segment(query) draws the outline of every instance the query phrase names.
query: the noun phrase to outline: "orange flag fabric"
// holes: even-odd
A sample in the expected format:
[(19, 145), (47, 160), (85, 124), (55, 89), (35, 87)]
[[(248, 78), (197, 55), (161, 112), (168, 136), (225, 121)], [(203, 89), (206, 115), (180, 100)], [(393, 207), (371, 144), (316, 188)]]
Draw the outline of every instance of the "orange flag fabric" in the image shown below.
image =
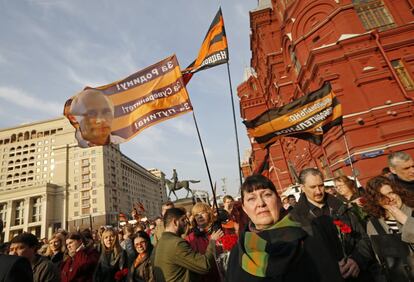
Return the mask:
[(102, 86), (94, 88), (87, 87), (65, 103), (64, 113), (76, 130), (76, 137), (80, 147), (87, 147), (111, 144), (118, 144), (129, 140), (145, 129), (158, 123), (192, 111), (192, 107), (188, 93), (183, 82), (181, 71), (176, 56), (173, 55), (157, 63), (135, 73), (124, 79)]
[(243, 121), (247, 129), (250, 136), (255, 138), (255, 141), (263, 148), (272, 144), (282, 137), (285, 136), (297, 138), (312, 142), (317, 145), (322, 144), (323, 136), (330, 128), (342, 124), (342, 107), (334, 92), (332, 91), (330, 83), (327, 82), (319, 89), (290, 103), (278, 108), (268, 110), (251, 120), (247, 120)]
[(190, 64), (187, 68), (182, 71), (184, 79), (184, 83), (187, 84), (191, 78), (193, 74), (199, 71), (218, 65), (228, 62), (229, 57), (228, 52), (228, 47), (223, 18), (222, 12), (220, 8), (212, 22), (206, 35), (204, 39), (200, 50), (197, 59)]

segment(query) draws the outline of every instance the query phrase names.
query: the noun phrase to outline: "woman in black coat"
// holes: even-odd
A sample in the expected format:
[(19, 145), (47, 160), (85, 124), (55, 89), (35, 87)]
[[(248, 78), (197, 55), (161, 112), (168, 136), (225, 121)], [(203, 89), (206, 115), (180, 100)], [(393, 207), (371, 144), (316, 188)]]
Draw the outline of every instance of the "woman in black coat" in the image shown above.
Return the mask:
[(99, 282), (113, 282), (126, 281), (128, 273), (128, 264), (126, 252), (122, 248), (119, 243), (118, 239), (118, 235), (116, 231), (112, 229), (107, 229), (102, 233), (101, 242), (101, 253), (96, 271), (95, 270), (94, 281)]
[(327, 260), (325, 266), (328, 274), (324, 274), (325, 280), (321, 279), (321, 274), (316, 266), (316, 261), (324, 257), (323, 249), (312, 248), (318, 252), (310, 251), (307, 233), (301, 228), (299, 223), (295, 222), (285, 213), (275, 187), (271, 181), (262, 175), (254, 175), (247, 177), (241, 188), (241, 199), (243, 207), (251, 222), (246, 227), (245, 231), (240, 234), (238, 244), (231, 250), (226, 277), (226, 281), (233, 282), (247, 281), (286, 282), (306, 281), (311, 282), (327, 281), (331, 282), (342, 281), (337, 263), (331, 260)]

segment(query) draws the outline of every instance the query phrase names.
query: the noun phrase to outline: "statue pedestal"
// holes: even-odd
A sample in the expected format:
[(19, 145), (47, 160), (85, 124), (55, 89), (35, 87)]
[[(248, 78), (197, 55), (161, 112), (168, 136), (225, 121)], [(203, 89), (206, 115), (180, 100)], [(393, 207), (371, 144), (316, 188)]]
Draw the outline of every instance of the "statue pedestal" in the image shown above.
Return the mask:
[(180, 208), (184, 208), (187, 210), (185, 211), (191, 212), (191, 210), (193, 206), (193, 199), (194, 198), (191, 197), (187, 198), (179, 199), (173, 202), (175, 207)]

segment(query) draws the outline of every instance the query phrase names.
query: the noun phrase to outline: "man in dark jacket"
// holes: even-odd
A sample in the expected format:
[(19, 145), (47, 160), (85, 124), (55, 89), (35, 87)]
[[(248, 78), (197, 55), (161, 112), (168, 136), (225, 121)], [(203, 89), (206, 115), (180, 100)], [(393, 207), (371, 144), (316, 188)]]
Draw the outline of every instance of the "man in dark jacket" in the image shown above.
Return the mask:
[(58, 282), (60, 281), (58, 272), (55, 266), (48, 258), (38, 255), (37, 252), (39, 245), (38, 240), (36, 236), (30, 233), (22, 233), (12, 239), (10, 243), (10, 247), (9, 254), (24, 257), (28, 259), (31, 265), (33, 273), (33, 282)]
[(401, 151), (402, 152), (397, 152), (391, 153), (388, 157), (388, 163), (391, 174), (389, 178), (399, 186), (408, 190), (414, 193), (414, 160), (410, 155), (406, 153)]
[(29, 262), (26, 258), (22, 257), (12, 256), (0, 254), (0, 281), (7, 282), (23, 282), (21, 281), (29, 282), (33, 282), (33, 275), (31, 267)]
[[(299, 178), (302, 190), (302, 194), (296, 207), (292, 210), (291, 215), (292, 219), (301, 223), (302, 228), (312, 237), (316, 240), (324, 243), (324, 246), (330, 255), (328, 259), (338, 261), (339, 268), (343, 278), (348, 279), (357, 278), (356, 281), (372, 281), (373, 279), (369, 273), (368, 269), (374, 261), (369, 239), (356, 217), (339, 200), (325, 192), (322, 173), (318, 170), (313, 168), (308, 168), (301, 172)], [(345, 231), (334, 225), (334, 220), (351, 228)], [(319, 266), (323, 272), (323, 267), (322, 263)], [(338, 239), (342, 236), (342, 240)]]

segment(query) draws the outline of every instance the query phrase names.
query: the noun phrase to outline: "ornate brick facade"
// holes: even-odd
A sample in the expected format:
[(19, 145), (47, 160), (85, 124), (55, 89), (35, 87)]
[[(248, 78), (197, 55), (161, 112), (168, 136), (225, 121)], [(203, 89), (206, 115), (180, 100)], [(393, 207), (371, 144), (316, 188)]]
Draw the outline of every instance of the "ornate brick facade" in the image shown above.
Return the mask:
[[(324, 138), (322, 146), (316, 146), (305, 141), (292, 138), (283, 138), (271, 147), (270, 176), (272, 180), (281, 190), (295, 181), (295, 173), (304, 168), (317, 166), (329, 177), (338, 174), (352, 175), (345, 145), (344, 135), (347, 140), (355, 169), (361, 182), (365, 184), (367, 179), (380, 173), (382, 168), (387, 166), (386, 159), (387, 154), (394, 151), (404, 150), (414, 155), (414, 83), (414, 27), (413, 4), (411, 0), (373, 0), (361, 1), (339, 0), (268, 0), (262, 1), (258, 0), (258, 8), (250, 12), (251, 30), (251, 47), (252, 53), (251, 68), (246, 71), (245, 81), (238, 86), (242, 119), (251, 119), (267, 109), (283, 105), (321, 87), (324, 81), (329, 81), (343, 107), (344, 121), (343, 126), (345, 135), (340, 127), (333, 128)], [(251, 169), (258, 166), (264, 156), (265, 152), (252, 142)]]

